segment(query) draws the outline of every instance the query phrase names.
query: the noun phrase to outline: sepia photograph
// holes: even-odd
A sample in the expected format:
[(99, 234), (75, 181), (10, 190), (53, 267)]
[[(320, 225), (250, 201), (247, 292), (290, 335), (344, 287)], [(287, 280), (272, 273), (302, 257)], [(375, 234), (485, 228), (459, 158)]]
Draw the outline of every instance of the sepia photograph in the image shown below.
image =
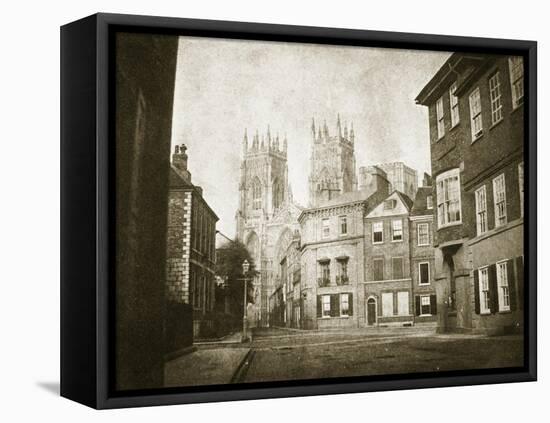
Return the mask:
[(115, 218), (113, 355), (115, 391), (212, 386), (412, 374), (447, 374), (454, 371), (520, 368), (524, 366), (524, 292), (524, 123), (524, 57), (463, 51), (438, 51), (126, 32), (115, 33), (115, 118), (114, 130)]

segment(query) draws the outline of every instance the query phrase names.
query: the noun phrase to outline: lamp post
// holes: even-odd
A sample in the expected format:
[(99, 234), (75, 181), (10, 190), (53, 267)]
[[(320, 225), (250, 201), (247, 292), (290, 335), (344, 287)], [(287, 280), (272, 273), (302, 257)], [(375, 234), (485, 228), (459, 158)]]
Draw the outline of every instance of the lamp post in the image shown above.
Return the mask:
[(243, 271), (244, 290), (243, 299), (243, 329), (242, 340), (243, 342), (248, 339), (247, 334), (247, 282), (248, 280), (246, 276), (249, 270), (250, 266), (249, 262), (245, 259), (246, 260), (242, 263)]

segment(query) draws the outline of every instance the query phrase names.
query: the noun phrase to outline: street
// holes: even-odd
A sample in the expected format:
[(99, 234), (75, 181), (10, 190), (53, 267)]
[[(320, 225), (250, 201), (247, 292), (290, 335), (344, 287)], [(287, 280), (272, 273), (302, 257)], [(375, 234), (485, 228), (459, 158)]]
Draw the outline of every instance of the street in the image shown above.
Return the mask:
[(397, 328), (393, 329), (381, 328), (381, 330), (369, 330), (360, 329), (344, 332), (316, 332), (292, 331), (281, 329), (270, 329), (257, 332), (251, 345), (252, 353), (246, 367), (235, 382), (254, 382), (385, 374), (520, 366), (523, 359), (523, 340), (521, 336), (488, 337), (476, 335), (436, 335), (433, 328)]

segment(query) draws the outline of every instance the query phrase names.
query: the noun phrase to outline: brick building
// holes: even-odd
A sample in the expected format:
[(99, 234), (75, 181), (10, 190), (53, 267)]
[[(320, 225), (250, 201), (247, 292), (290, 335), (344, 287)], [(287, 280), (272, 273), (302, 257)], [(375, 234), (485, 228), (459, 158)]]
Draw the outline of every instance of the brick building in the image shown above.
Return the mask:
[(193, 310), (193, 336), (201, 336), (202, 332), (211, 330), (212, 323), (210, 313), (214, 309), (215, 277), (215, 246), (216, 224), (218, 218), (203, 198), (201, 187), (192, 184), (191, 175), (187, 167), (187, 160), (186, 145), (175, 146), (170, 173), (170, 183), (168, 217), (166, 274), (167, 272), (166, 294), (169, 301), (191, 305)]
[(523, 176), (524, 111), (523, 106), (523, 63), (521, 57), (454, 53), (421, 91), (415, 101), (429, 108), (430, 139), (432, 164), (434, 209), (436, 228), (434, 235), (436, 279), (438, 306), (438, 324), (440, 329), (494, 333), (523, 327)]
[[(415, 324), (435, 323), (437, 319), (437, 299), (434, 281), (435, 263), (433, 241), (433, 199), (431, 186), (423, 186), (418, 188), (409, 216), (410, 237), (409, 237), (412, 290), (415, 310)], [(424, 180), (427, 184), (431, 178), (425, 176)]]
[(364, 221), (364, 266), (365, 270), (364, 285), (364, 295), (366, 303), (366, 326), (394, 325), (413, 324), (413, 302), (411, 279), (411, 267), (409, 242), (409, 214), (413, 203), (409, 197), (399, 191), (395, 191), (381, 201), (374, 203), (365, 216)]

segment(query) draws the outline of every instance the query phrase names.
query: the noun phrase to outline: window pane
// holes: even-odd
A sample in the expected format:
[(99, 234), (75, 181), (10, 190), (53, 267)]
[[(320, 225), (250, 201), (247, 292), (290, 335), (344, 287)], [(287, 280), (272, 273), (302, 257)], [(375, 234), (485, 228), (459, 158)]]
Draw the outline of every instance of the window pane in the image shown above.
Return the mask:
[(420, 263), (419, 266), (419, 274), (420, 278), (419, 283), (422, 284), (428, 284), (430, 283), (429, 270), (429, 264), (427, 263)]

